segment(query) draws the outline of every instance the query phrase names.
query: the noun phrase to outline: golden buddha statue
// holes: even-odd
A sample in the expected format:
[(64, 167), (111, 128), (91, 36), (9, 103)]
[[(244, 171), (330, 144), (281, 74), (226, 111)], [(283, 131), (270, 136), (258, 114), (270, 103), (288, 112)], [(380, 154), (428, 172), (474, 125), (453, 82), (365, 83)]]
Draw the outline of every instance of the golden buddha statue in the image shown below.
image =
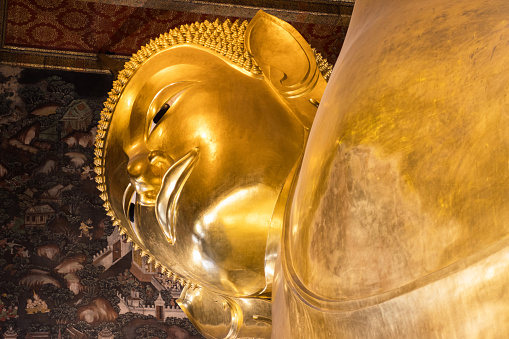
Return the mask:
[(152, 41), (132, 57), (114, 84), (100, 121), (96, 151), (97, 180), (109, 214), (131, 241), (173, 277), (186, 285), (179, 304), (200, 331), (209, 337), (270, 337), (270, 303), (274, 266), (280, 239), (282, 221), (289, 190), (302, 156), (306, 139), (326, 83), (324, 78), (330, 70), (292, 26), (261, 11), (251, 22), (198, 23), (177, 28)]
[(345, 42), (327, 89), (310, 47), (291, 26), (260, 11), (248, 25), (214, 22), (182, 27), (158, 38), (135, 54), (115, 83), (100, 122), (96, 150), (97, 179), (109, 214), (133, 243), (186, 286), (178, 303), (201, 333), (210, 338), (410, 338), (503, 338), (509, 335), (507, 282), (509, 278), (508, 218), (509, 208), (509, 147), (507, 86), (509, 82), (509, 4), (505, 0), (481, 1), (427, 0), (357, 0)]

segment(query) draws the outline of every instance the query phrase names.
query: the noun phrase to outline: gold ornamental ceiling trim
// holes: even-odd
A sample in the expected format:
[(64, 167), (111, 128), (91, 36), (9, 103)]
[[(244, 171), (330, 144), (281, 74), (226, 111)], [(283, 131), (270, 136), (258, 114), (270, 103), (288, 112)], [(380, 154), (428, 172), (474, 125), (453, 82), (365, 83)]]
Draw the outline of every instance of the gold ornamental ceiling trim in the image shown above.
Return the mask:
[(352, 12), (355, 0), (316, 0), (312, 1), (294, 0), (279, 0), (275, 1), (259, 0), (177, 0), (170, 1), (164, 0), (78, 0), (85, 2), (93, 2), (98, 3), (132, 7), (147, 8), (167, 10), (223, 16), (247, 18), (253, 17), (260, 9), (285, 21), (348, 26)]
[[(135, 7), (154, 8), (185, 11), (186, 12), (230, 16), (252, 17), (261, 8), (280, 17), (285, 21), (305, 22), (333, 25), (348, 26), (353, 6), (353, 0), (346, 0), (338, 1), (332, 0), (314, 1), (319, 6), (329, 5), (344, 8), (338, 11), (345, 13), (340, 14), (306, 11), (269, 7), (256, 7), (236, 4), (225, 1), (193, 1), (123, 0), (79, 0), (87, 2), (95, 2), (115, 5)], [(0, 27), (0, 64), (22, 67), (27, 67), (93, 73), (107, 74), (111, 72), (98, 58), (97, 53), (60, 50), (6, 45), (5, 38), (7, 23), (7, 16), (8, 0), (0, 0), (0, 15), (2, 19)], [(108, 57), (121, 62), (129, 61), (129, 56), (123, 55), (108, 55)], [(285, 1), (274, 1), (274, 5), (279, 5)], [(299, 0), (295, 2), (303, 2)]]
[[(1, 19), (0, 32), (0, 64), (21, 67), (29, 67), (49, 69), (95, 73), (109, 74), (110, 73), (98, 60), (98, 55), (94, 53), (81, 52), (46, 49), (27, 47), (11, 46), (5, 44), (5, 38), (7, 23), (7, 16), (8, 0), (0, 0), (0, 15)], [(109, 57), (124, 61), (129, 60), (129, 56), (119, 55), (112, 55)]]
[[(77, 71), (91, 73), (110, 74), (111, 72), (98, 62), (98, 55), (94, 53), (54, 50), (28, 47), (10, 46), (1, 45), (0, 52), (0, 63), (3, 64), (21, 67), (32, 67), (50, 69), (72, 71)], [(121, 61), (125, 61), (129, 60), (129, 56), (119, 55), (108, 55), (112, 58)]]

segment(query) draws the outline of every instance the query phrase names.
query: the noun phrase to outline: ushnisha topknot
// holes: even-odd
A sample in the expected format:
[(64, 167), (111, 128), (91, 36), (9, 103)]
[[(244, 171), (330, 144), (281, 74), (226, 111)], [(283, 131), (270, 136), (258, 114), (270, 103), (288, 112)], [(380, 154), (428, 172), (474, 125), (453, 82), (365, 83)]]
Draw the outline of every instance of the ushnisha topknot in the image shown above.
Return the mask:
[[(178, 282), (185, 288), (194, 288), (199, 286), (183, 279), (157, 261), (154, 256), (134, 242), (127, 234), (120, 221), (111, 207), (105, 184), (103, 147), (111, 118), (119, 98), (129, 80), (140, 66), (153, 55), (158, 52), (176, 45), (187, 44), (193, 44), (203, 46), (212, 50), (227, 58), (238, 66), (255, 75), (261, 75), (262, 72), (251, 54), (245, 49), (244, 34), (249, 22), (244, 20), (241, 24), (238, 19), (233, 23), (228, 19), (223, 22), (217, 19), (213, 22), (206, 21), (183, 25), (159, 36), (140, 48), (124, 65), (124, 69), (119, 74), (117, 80), (113, 81), (112, 89), (108, 94), (108, 98), (100, 114), (101, 118), (98, 125), (95, 143), (95, 150), (94, 169), (96, 176), (97, 188), (101, 192), (100, 196), (104, 202), (103, 206), (107, 214), (112, 220), (114, 226), (118, 226), (121, 235), (125, 235), (128, 241), (133, 243), (134, 250), (141, 250), (141, 255), (148, 257), (148, 262), (154, 262), (156, 267), (161, 267), (162, 272), (174, 282)], [(316, 50), (312, 49), (319, 69), (323, 77), (328, 81), (333, 67)]]

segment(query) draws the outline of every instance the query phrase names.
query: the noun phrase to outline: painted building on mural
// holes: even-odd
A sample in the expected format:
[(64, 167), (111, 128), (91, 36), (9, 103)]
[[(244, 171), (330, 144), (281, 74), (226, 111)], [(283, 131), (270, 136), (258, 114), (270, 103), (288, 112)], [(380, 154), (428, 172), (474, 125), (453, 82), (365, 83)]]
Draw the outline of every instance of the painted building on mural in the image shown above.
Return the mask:
[(33, 206), (27, 209), (25, 213), (25, 226), (44, 226), (50, 217), (56, 213), (52, 207), (47, 204), (40, 204), (42, 205)]
[(63, 124), (63, 130), (65, 134), (72, 132), (74, 130), (79, 130), (84, 131), (88, 128), (92, 121), (93, 117), (92, 110), (85, 100), (81, 99), (79, 100), (74, 100), (69, 106), (69, 107), (63, 116), (61, 120)]
[(74, 186), (70, 184), (68, 185), (57, 184), (51, 188), (42, 193), (42, 194), (39, 198), (41, 202), (48, 203), (54, 203), (60, 205), (62, 205), (62, 193), (69, 190), (73, 188)]
[(98, 334), (98, 339), (114, 339), (114, 335), (109, 329), (105, 328)]
[(93, 264), (97, 266), (101, 265), (107, 270), (132, 251), (132, 247), (131, 243), (126, 241), (124, 236), (120, 234), (118, 227), (115, 227), (113, 231), (107, 238), (107, 247), (104, 248), (98, 253), (93, 256)]
[(134, 250), (132, 253), (132, 263), (130, 271), (139, 281), (146, 282), (152, 282), (153, 278), (157, 273), (161, 273), (160, 269), (156, 267), (154, 262), (149, 262), (147, 257), (142, 256), (140, 250)]
[(141, 314), (155, 317), (159, 321), (164, 321), (167, 317), (179, 318), (181, 319), (186, 318), (185, 314), (176, 303), (172, 303), (168, 306), (165, 306), (165, 303), (160, 294), (153, 304), (155, 305), (144, 305), (143, 300), (141, 299), (138, 291), (132, 290), (130, 296), (126, 297), (119, 294), (120, 302), (119, 304), (120, 310), (119, 314), (124, 314), (129, 312)]

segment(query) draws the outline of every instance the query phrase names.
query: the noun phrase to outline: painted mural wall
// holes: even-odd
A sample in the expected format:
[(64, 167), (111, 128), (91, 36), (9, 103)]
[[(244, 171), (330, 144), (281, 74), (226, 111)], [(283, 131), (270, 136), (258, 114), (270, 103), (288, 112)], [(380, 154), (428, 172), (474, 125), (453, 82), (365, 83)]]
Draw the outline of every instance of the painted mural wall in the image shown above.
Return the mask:
[(28, 69), (0, 65), (0, 334), (17, 334), (19, 338), (176, 338), (202, 338), (175, 303), (181, 287), (169, 281), (132, 249), (105, 214), (95, 185), (93, 168), (95, 128), (104, 101), (113, 81), (111, 76), (103, 75)]

